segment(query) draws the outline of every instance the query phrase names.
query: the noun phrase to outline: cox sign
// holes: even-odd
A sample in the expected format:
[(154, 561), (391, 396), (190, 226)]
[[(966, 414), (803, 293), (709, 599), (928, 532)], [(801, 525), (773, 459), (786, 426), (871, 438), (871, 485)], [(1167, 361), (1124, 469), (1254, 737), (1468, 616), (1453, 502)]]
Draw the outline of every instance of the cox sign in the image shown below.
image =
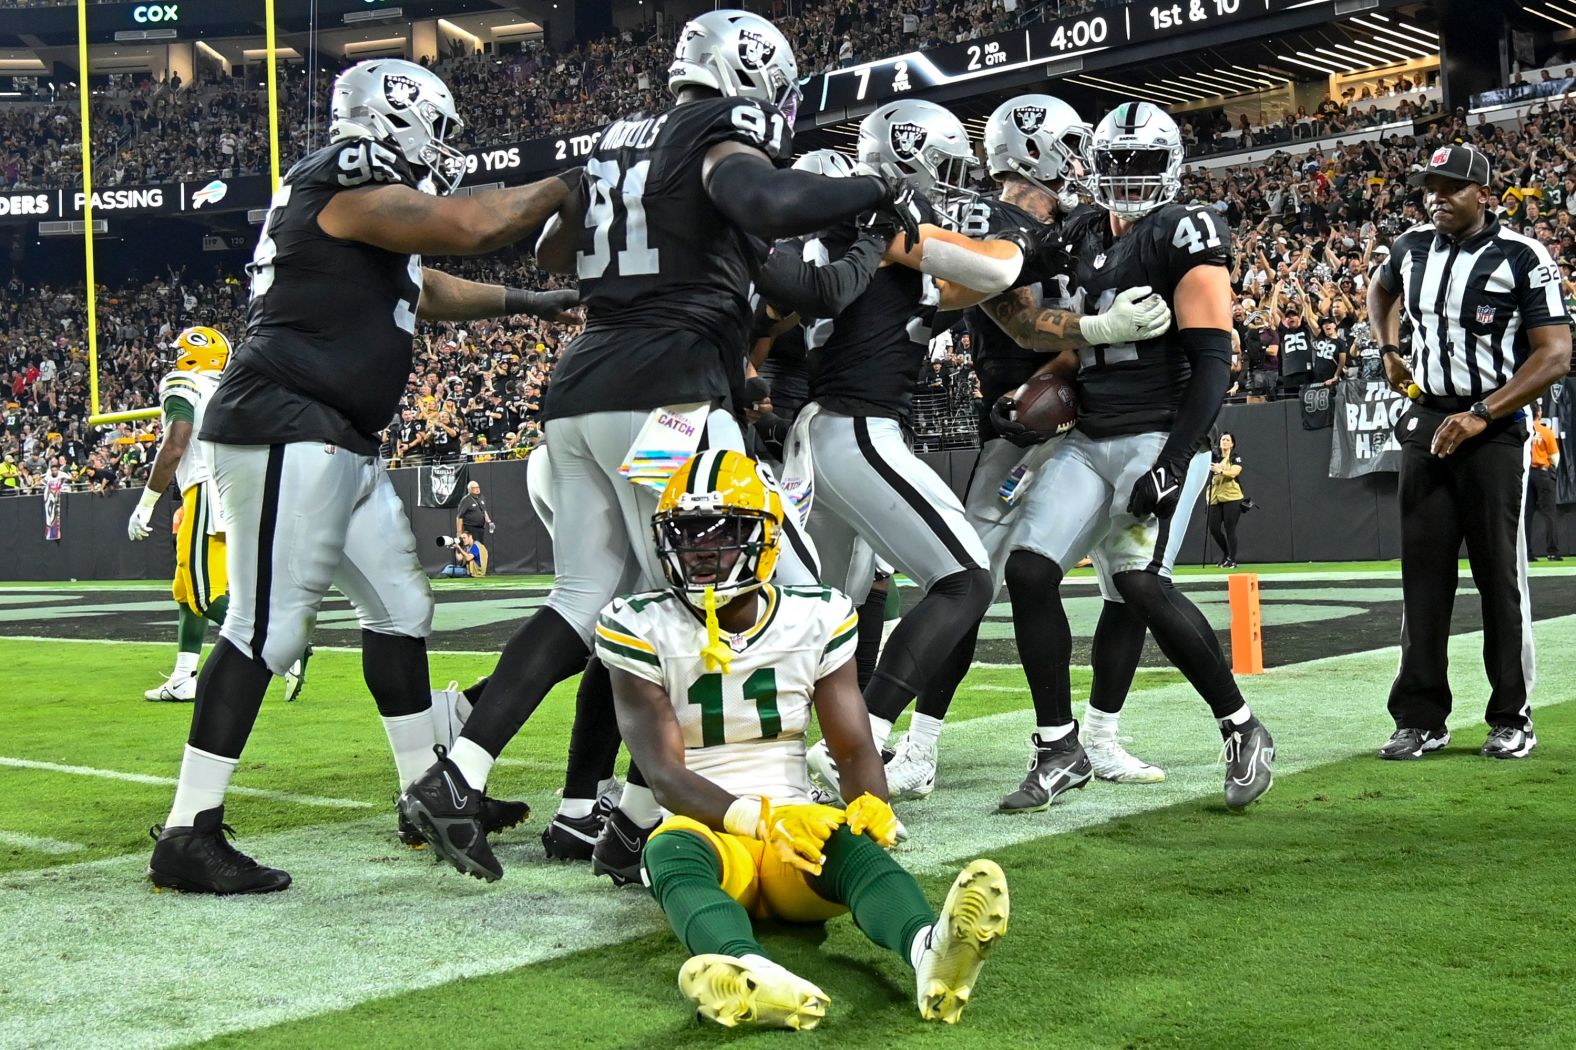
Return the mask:
[(159, 3), (139, 5), (133, 9), (132, 16), (134, 21), (140, 24), (173, 23), (179, 20), (178, 4), (167, 4)]

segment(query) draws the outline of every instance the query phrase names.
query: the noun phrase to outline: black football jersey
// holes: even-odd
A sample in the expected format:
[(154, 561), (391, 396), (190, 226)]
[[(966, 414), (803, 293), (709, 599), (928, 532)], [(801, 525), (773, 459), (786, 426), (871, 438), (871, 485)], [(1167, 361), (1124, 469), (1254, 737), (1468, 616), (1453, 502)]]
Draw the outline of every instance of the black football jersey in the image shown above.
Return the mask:
[(340, 191), (378, 184), (420, 185), (411, 167), (393, 150), (367, 139), (332, 144), (304, 158), (289, 170), (275, 194), (250, 266), (251, 297), (245, 333), (206, 410), (201, 438), (239, 445), (322, 440), (362, 454), (376, 454), (378, 434), (394, 416), (409, 376), (422, 276), (422, 258), (328, 236), (317, 224), (318, 213)]
[[(1078, 281), (1082, 295), (1081, 313), (1086, 316), (1107, 312), (1119, 291), (1148, 285), (1175, 310), (1174, 292), (1184, 275), (1197, 265), (1230, 266), (1232, 237), (1224, 219), (1210, 207), (1169, 204), (1136, 221), (1120, 238), (1112, 237), (1108, 221), (1098, 227), (1099, 237), (1091, 236), (1078, 252)], [(1164, 335), (1147, 341), (1082, 348), (1077, 384), (1080, 396), (1079, 430), (1094, 438), (1170, 430), (1192, 371), (1174, 325)]]
[(728, 398), (741, 373), (743, 352), (751, 321), (751, 286), (762, 259), (760, 246), (718, 210), (701, 183), (704, 155), (719, 142), (736, 141), (762, 150), (776, 163), (791, 157), (791, 126), (770, 105), (744, 98), (711, 98), (678, 105), (659, 115), (626, 117), (606, 127), (586, 164), (584, 229), (579, 234), (577, 269), (587, 325), (556, 367), (545, 411), (548, 419), (616, 409), (644, 410), (670, 404)]
[[(901, 264), (881, 266), (865, 291), (837, 317), (824, 320), (807, 330), (811, 398), (830, 410), (853, 416), (908, 419), (918, 374), (926, 361), (934, 332), (948, 328), (961, 314), (960, 310), (939, 314), (940, 289), (935, 279)], [(856, 222), (847, 220), (820, 236), (831, 259), (845, 254), (857, 236)], [(939, 225), (939, 217), (927, 202), (921, 201), (922, 222)]]
[[(971, 353), (981, 392), (980, 435), (982, 443), (997, 437), (990, 419), (990, 409), (1001, 396), (1019, 387), (1054, 355), (1021, 347), (977, 306), (965, 313), (971, 337)], [(965, 207), (959, 217), (959, 231), (972, 237), (989, 238), (1041, 225), (1040, 220), (1022, 208), (1002, 200), (982, 199)], [(1074, 305), (1072, 282), (1077, 275), (1070, 271), (1027, 287), (1041, 306), (1071, 309)]]

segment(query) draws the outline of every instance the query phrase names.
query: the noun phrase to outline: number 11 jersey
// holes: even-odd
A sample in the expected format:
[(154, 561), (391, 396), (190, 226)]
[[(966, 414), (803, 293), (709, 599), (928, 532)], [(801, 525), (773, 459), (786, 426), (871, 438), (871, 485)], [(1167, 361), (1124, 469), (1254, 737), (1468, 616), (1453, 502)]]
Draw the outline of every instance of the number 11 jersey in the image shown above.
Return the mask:
[(709, 197), (701, 177), (705, 155), (716, 144), (732, 140), (761, 150), (776, 163), (791, 156), (791, 128), (772, 106), (746, 98), (710, 98), (681, 104), (659, 115), (626, 117), (606, 127), (587, 162), (582, 189), (585, 199), (583, 228), (578, 231), (577, 270), (587, 326), (555, 368), (544, 414), (549, 419), (612, 410), (644, 410), (672, 404), (727, 398), (742, 373), (742, 359), (752, 314), (749, 294), (767, 247), (726, 218)]

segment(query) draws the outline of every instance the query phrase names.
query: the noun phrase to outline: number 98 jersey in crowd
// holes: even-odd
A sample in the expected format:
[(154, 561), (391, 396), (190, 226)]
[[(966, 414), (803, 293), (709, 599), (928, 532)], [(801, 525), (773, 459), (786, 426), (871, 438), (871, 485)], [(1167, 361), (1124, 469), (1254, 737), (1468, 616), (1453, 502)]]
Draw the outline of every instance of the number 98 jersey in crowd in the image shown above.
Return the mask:
[(377, 454), (377, 434), (394, 415), (409, 376), (422, 278), (422, 257), (328, 236), (318, 225), (318, 215), (337, 193), (366, 186), (398, 184), (422, 188), (411, 166), (392, 149), (370, 140), (354, 139), (334, 143), (303, 158), (289, 170), (275, 194), (250, 265), (251, 293), (246, 332), (208, 407), (201, 432), (203, 438), (232, 444), (260, 445), (319, 440), (364, 455)]
[[(1078, 283), (1082, 296), (1081, 314), (1088, 316), (1107, 312), (1119, 291), (1145, 285), (1163, 297), (1175, 314), (1175, 291), (1188, 270), (1201, 265), (1231, 266), (1231, 233), (1223, 217), (1207, 206), (1168, 204), (1135, 221), (1121, 237), (1114, 237), (1106, 220), (1069, 244), (1078, 257)], [(1085, 347), (1080, 350), (1078, 430), (1094, 438), (1170, 430), (1192, 371), (1174, 325), (1162, 336), (1141, 342)]]
[(817, 683), (848, 661), (854, 654), (858, 623), (851, 600), (839, 591), (821, 586), (791, 587), (766, 584), (760, 588), (760, 615), (756, 624), (739, 635), (724, 636), (734, 654), (727, 670), (709, 670), (700, 654), (706, 642), (706, 627), (681, 598), (666, 590), (616, 598), (601, 612), (596, 630), (596, 655), (607, 665), (664, 687), (684, 738), (686, 767), (736, 795), (762, 796), (779, 802), (809, 802), (805, 739)]
[(636, 410), (729, 397), (731, 375), (742, 371), (742, 355), (752, 316), (750, 289), (761, 260), (760, 248), (716, 208), (702, 181), (704, 158), (713, 145), (733, 141), (762, 150), (774, 163), (785, 164), (791, 153), (792, 130), (777, 109), (751, 98), (710, 98), (680, 104), (657, 116), (629, 116), (606, 127), (584, 168), (585, 215), (577, 246), (578, 285), (587, 311), (586, 327), (557, 367), (545, 410), (547, 419), (612, 410)]

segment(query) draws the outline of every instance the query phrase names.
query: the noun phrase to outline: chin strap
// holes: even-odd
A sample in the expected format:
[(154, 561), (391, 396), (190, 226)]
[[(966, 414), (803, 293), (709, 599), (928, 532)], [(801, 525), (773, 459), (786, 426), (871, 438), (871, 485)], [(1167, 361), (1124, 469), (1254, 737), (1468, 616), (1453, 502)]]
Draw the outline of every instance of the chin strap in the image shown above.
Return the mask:
[(707, 642), (701, 653), (705, 667), (710, 671), (719, 671), (725, 674), (730, 672), (733, 653), (729, 646), (723, 642), (717, 612), (717, 601), (714, 587), (705, 587), (703, 604)]

